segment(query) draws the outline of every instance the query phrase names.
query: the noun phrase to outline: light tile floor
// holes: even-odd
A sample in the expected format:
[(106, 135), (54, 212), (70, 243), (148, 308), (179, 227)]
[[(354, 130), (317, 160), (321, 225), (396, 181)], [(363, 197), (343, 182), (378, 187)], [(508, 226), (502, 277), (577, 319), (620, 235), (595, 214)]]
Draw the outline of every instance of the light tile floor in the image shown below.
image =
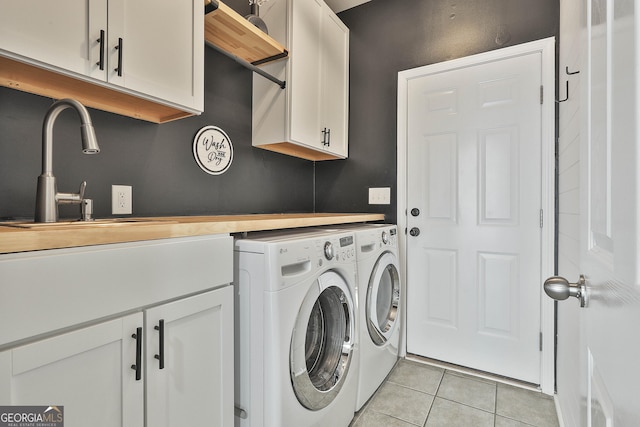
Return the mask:
[(445, 426), (450, 427), (559, 427), (554, 401), (551, 397), (541, 393), (409, 360), (400, 360), (385, 382), (371, 399), (356, 415), (350, 427), (412, 427), (416, 426), (433, 427)]

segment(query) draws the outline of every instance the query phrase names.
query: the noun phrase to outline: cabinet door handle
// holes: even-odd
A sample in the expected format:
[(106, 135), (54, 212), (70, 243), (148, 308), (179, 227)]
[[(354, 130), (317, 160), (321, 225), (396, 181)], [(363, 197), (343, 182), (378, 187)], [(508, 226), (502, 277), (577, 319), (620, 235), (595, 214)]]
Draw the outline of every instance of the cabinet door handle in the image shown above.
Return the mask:
[(165, 362), (164, 353), (164, 319), (160, 319), (158, 325), (153, 328), (159, 332), (159, 353), (154, 356), (155, 358), (159, 360), (159, 369), (164, 369)]
[(95, 64), (98, 65), (100, 70), (104, 70), (104, 61), (105, 51), (104, 44), (105, 32), (104, 30), (100, 30), (100, 37), (97, 41), (99, 44), (100, 53), (100, 57), (99, 62)]
[(141, 380), (142, 356), (142, 329), (143, 328), (139, 327), (136, 329), (136, 333), (132, 334), (132, 338), (136, 339), (136, 359), (135, 364), (131, 366), (131, 370), (132, 369), (136, 371), (136, 379), (137, 381)]
[(330, 146), (330, 129), (329, 129), (325, 127), (322, 131), (323, 137), (322, 145), (325, 146)]
[(118, 45), (114, 48), (119, 51), (118, 52), (118, 65), (116, 69), (113, 71), (117, 71), (118, 76), (122, 76), (123, 70), (123, 39), (119, 37), (118, 41)]

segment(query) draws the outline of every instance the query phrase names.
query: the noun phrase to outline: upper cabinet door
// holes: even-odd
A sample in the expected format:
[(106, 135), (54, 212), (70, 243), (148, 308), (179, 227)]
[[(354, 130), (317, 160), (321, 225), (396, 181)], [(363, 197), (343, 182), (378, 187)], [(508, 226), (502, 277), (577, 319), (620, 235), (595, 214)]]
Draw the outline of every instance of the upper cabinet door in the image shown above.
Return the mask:
[(100, 30), (106, 31), (107, 19), (107, 0), (70, 0), (48, 1), (26, 7), (23, 0), (3, 0), (0, 4), (0, 51), (9, 56), (30, 62), (37, 62), (73, 72), (104, 80), (106, 76), (105, 71), (100, 72)]
[(291, 23), (291, 51), (295, 53), (295, 57), (291, 62), (291, 71), (289, 75), (290, 95), (291, 139), (296, 142), (322, 148), (322, 135), (320, 121), (320, 107), (318, 102), (321, 92), (321, 58), (320, 54), (323, 7), (322, 3), (316, 0), (291, 2), (293, 17)]
[(109, 0), (108, 59), (109, 63), (108, 78), (109, 82), (143, 94), (147, 94), (199, 110), (203, 110), (203, 99), (204, 11), (202, 2), (195, 0), (139, 0), (133, 1)]
[(322, 86), (321, 107), (322, 127), (330, 131), (326, 138), (325, 149), (342, 157), (347, 157), (348, 151), (348, 122), (349, 66), (349, 30), (342, 22), (330, 9), (326, 7), (327, 11), (323, 18), (322, 25), (323, 43), (321, 47), (322, 69)]

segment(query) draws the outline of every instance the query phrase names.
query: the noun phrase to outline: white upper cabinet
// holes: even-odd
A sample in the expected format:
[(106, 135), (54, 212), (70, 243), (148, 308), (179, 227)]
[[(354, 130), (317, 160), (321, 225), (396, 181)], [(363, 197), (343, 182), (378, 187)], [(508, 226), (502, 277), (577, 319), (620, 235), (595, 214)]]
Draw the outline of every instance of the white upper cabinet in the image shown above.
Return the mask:
[[(0, 3), (0, 56), (102, 87), (106, 87), (143, 99), (175, 107), (195, 115), (203, 111), (204, 103), (203, 81), (204, 71), (204, 50), (203, 5), (197, 0), (64, 0), (29, 6), (21, 0), (7, 0)], [(43, 74), (28, 83), (17, 78), (17, 83), (2, 81), (3, 85), (19, 88), (52, 97), (75, 95), (69, 91), (70, 82), (50, 78), (49, 85), (57, 85), (58, 92), (52, 92), (45, 87), (42, 92), (37, 87), (47, 76)], [(103, 107), (112, 101), (97, 89), (95, 93), (86, 96), (103, 99), (83, 100), (87, 105), (119, 113), (117, 109)], [(16, 69), (14, 74), (24, 74), (24, 69)]]
[(258, 75), (254, 75), (253, 104), (253, 145), (270, 150), (311, 160), (324, 160), (346, 158), (348, 154), (348, 76), (349, 30), (322, 0), (295, 1), (291, 0), (271, 0), (260, 9), (261, 17), (265, 20), (271, 36), (291, 49), (290, 59), (263, 66), (265, 70), (278, 78), (286, 81), (286, 88), (282, 89), (278, 86)]

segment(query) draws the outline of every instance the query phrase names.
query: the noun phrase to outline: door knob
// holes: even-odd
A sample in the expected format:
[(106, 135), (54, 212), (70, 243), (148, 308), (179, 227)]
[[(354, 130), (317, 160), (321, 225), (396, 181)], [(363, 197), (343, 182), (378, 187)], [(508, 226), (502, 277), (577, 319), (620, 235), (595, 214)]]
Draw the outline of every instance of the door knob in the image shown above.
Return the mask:
[(577, 283), (569, 283), (569, 281), (563, 277), (553, 276), (547, 279), (544, 283), (544, 289), (546, 294), (550, 297), (558, 301), (567, 299), (568, 297), (572, 296), (580, 299), (581, 307), (586, 307), (588, 302), (586, 283), (584, 275), (581, 275)]
[(420, 229), (416, 227), (414, 227), (410, 229), (409, 234), (414, 237), (418, 236), (420, 233)]
[(410, 212), (412, 216), (416, 217), (420, 214), (420, 210), (417, 208), (412, 208)]

